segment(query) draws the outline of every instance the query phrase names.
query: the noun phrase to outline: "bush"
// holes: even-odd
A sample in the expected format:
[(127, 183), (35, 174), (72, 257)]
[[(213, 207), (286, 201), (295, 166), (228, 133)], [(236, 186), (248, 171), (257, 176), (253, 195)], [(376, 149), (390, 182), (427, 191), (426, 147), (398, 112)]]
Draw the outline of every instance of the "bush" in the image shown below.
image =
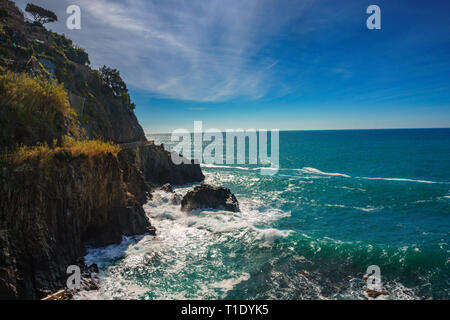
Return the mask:
[(0, 101), (0, 108), (12, 108), (23, 114), (31, 114), (38, 116), (52, 123), (57, 114), (61, 114), (65, 115), (70, 114), (76, 115), (71, 107), (65, 90), (63, 84), (58, 84), (41, 77), (32, 77), (26, 74), (14, 74), (9, 72), (4, 75), (0, 75), (0, 95), (2, 98)]
[(80, 157), (86, 157), (90, 159), (99, 156), (110, 154), (117, 156), (121, 148), (112, 142), (105, 142), (98, 140), (84, 140), (78, 141), (73, 138), (64, 135), (61, 145), (58, 147), (56, 139), (51, 147), (46, 143), (39, 143), (34, 146), (19, 146), (12, 152), (5, 151), (0, 157), (1, 162), (15, 165), (19, 165), (27, 162), (38, 161), (41, 166), (46, 165), (54, 159), (63, 160)]
[(78, 121), (76, 112), (71, 107), (65, 90), (62, 84), (57, 84), (56, 81), (50, 81), (42, 77), (32, 77), (26, 74), (13, 74), (9, 72), (0, 76), (0, 148), (14, 148), (17, 144), (34, 145), (38, 142), (46, 142), (50, 143), (56, 138), (61, 139), (62, 136), (67, 135), (73, 136), (79, 138), (86, 137)]
[(104, 66), (103, 67), (99, 69), (99, 72), (101, 79), (107, 88), (111, 89), (114, 95), (117, 96), (123, 96), (124, 93), (128, 92), (127, 86), (126, 85), (122, 78), (121, 79), (120, 72), (116, 69), (111, 68)]
[(116, 97), (121, 97), (124, 106), (132, 113), (135, 108), (135, 104), (131, 102), (130, 96), (126, 85), (122, 78), (121, 79), (120, 72), (116, 69), (114, 69), (104, 66), (98, 70), (98, 74), (101, 81), (107, 89), (112, 91), (113, 95)]
[(64, 51), (68, 59), (79, 64), (84, 65), (89, 65), (90, 63), (89, 57), (87, 53), (82, 48), (76, 47), (71, 47)]
[(110, 153), (117, 156), (121, 148), (112, 142), (106, 142), (99, 140), (76, 140), (73, 138), (66, 136), (62, 140), (62, 148), (70, 151), (73, 157), (84, 156), (92, 157), (98, 155)]

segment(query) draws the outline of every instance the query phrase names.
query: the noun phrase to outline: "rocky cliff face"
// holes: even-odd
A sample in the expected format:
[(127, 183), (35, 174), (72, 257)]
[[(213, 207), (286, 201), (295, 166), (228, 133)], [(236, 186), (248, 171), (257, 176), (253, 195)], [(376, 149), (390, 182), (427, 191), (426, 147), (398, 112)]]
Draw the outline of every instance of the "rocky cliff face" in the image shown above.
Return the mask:
[(74, 64), (75, 73), (79, 75), (80, 81), (89, 84), (89, 92), (78, 92), (76, 88), (69, 84), (65, 84), (71, 106), (77, 112), (80, 125), (88, 137), (92, 139), (100, 137), (105, 140), (120, 143), (126, 143), (138, 141), (146, 141), (145, 134), (133, 111), (124, 106), (122, 100), (99, 86), (97, 76), (89, 67)]
[[(102, 138), (103, 140), (121, 143), (146, 140), (144, 132), (127, 100), (123, 95), (117, 95), (102, 79), (99, 71), (90, 68), (88, 54), (73, 44), (71, 40), (62, 35), (57, 34), (38, 24), (33, 24), (25, 21), (23, 13), (11, 0), (0, 0), (0, 7), (3, 11), (0, 21), (0, 74), (7, 71), (17, 73), (28, 72), (34, 75), (45, 76), (64, 84), (71, 105), (78, 115), (76, 121), (87, 137), (93, 139)], [(30, 145), (37, 142), (50, 142), (56, 137), (70, 133), (67, 124), (61, 119), (60, 123), (46, 124), (42, 123), (32, 135), (21, 126), (17, 126), (18, 122), (14, 117), (3, 112), (1, 118), (0, 143), (7, 143), (13, 133), (14, 143), (22, 143)]]
[(66, 272), (67, 265), (75, 264), (85, 253), (84, 244), (88, 241), (103, 245), (119, 242), (123, 235), (143, 234), (152, 230), (141, 205), (146, 201), (148, 188), (139, 170), (121, 156), (117, 157), (110, 154), (101, 157), (60, 160), (56, 159), (42, 171), (38, 164), (29, 163), (13, 168), (3, 167), (1, 172), (0, 199), (0, 298), (16, 298), (33, 299), (40, 298), (65, 286)]
[(130, 162), (135, 164), (142, 172), (146, 180), (147, 181), (154, 185), (161, 185), (167, 183), (178, 185), (189, 183), (204, 181), (204, 176), (199, 165), (197, 164), (185, 164), (175, 165), (171, 159), (171, 153), (167, 151), (161, 146), (150, 144), (146, 145), (138, 146), (123, 151)]

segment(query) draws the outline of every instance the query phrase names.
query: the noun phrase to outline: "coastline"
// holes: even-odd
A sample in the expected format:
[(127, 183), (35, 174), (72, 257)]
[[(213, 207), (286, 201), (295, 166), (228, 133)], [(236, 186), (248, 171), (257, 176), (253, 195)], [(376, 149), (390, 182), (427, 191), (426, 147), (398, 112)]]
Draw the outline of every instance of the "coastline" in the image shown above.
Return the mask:
[[(350, 62), (347, 69), (315, 68), (310, 96), (288, 91), (280, 96), (267, 85), (267, 95), (263, 94), (265, 75), (286, 68), (288, 49), (279, 60), (252, 57), (243, 64), (238, 63), (247, 50), (226, 50), (240, 59), (190, 64), (185, 74), (179, 42), (167, 41), (176, 48), (160, 55), (165, 61), (151, 72), (150, 101), (134, 77), (144, 74), (126, 64), (122, 70), (133, 86), (130, 90), (116, 67), (91, 65), (89, 54), (65, 35), (43, 26), (58, 19), (52, 11), (29, 5), (25, 13), (11, 0), (0, 1), (0, 300), (250, 300), (450, 300), (450, 128), (416, 128), (376, 129), (380, 126), (446, 125), (446, 93), (438, 88), (440, 78), (423, 86), (423, 78), (444, 77), (443, 68), (423, 68), (412, 73), (389, 74), (391, 70), (369, 70)], [(260, 129), (212, 131), (202, 127), (204, 122), (216, 127), (280, 125), (286, 127), (376, 127), (372, 129), (296, 130), (270, 130)], [(193, 116), (194, 134), (185, 129), (168, 134), (146, 134), (143, 127), (153, 123), (155, 129), (185, 124)], [(229, 28), (220, 24), (218, 30), (205, 36), (216, 45), (198, 47), (199, 52), (208, 47), (208, 58), (232, 43), (223, 43), (219, 33)], [(162, 48), (147, 37), (152, 48), (133, 46), (137, 53), (153, 53)], [(362, 96), (363, 81), (351, 83), (357, 76), (376, 83)], [(111, 64), (129, 52), (113, 45)], [(442, 49), (425, 56), (438, 64)], [(308, 41), (320, 60), (323, 47)], [(228, 61), (232, 74), (218, 74)], [(156, 16), (166, 5), (161, 3), (152, 7)], [(180, 70), (184, 74), (175, 81), (161, 81), (174, 76)], [(399, 84), (384, 90), (385, 79)], [(375, 98), (374, 106), (364, 105), (365, 98)], [(240, 18), (233, 13), (232, 31)], [(39, 14), (50, 15), (50, 20), (38, 19)], [(123, 41), (132, 39), (129, 27)], [(156, 93), (175, 93), (166, 99)], [(108, 49), (108, 43), (101, 43), (101, 51)], [(186, 33), (173, 33), (175, 40)], [(335, 77), (331, 90), (328, 77)], [(240, 92), (245, 94), (235, 99), (231, 96)], [(31, 11), (35, 21), (25, 17)], [(250, 102), (246, 94), (258, 97)], [(430, 108), (423, 111), (419, 101)], [(273, 84), (282, 79), (275, 75)], [(164, 16), (175, 12), (172, 7)], [(147, 59), (145, 68), (153, 62)]]

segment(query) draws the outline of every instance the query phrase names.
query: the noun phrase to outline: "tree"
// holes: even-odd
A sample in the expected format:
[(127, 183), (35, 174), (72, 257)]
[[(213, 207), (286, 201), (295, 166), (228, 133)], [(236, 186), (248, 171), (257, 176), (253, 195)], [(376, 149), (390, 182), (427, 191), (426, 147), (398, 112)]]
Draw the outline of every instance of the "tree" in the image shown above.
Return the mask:
[(36, 22), (38, 22), (41, 24), (49, 23), (57, 21), (58, 19), (55, 13), (51, 11), (30, 3), (28, 3), (25, 9), (25, 11), (31, 14)]
[(135, 104), (131, 102), (130, 96), (126, 85), (122, 78), (121, 79), (120, 72), (116, 69), (111, 68), (104, 66), (99, 69), (99, 74), (102, 81), (106, 87), (112, 90), (113, 94), (117, 97), (121, 97), (124, 105), (132, 112), (135, 108)]
[(113, 92), (115, 96), (123, 96), (123, 94), (129, 92), (125, 83), (122, 79), (118, 70), (103, 66), (103, 67), (99, 69), (100, 73), (100, 76), (105, 85), (110, 88)]

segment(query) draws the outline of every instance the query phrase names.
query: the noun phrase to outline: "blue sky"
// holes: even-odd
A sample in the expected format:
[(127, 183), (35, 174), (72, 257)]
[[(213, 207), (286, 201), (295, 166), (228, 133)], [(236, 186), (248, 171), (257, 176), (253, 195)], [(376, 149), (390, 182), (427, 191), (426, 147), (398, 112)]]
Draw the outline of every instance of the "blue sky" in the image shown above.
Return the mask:
[[(56, 11), (60, 22), (48, 25), (53, 30), (64, 33), (88, 51), (93, 67), (108, 65), (120, 70), (130, 89), (132, 97), (137, 105), (136, 115), (147, 133), (169, 132), (177, 128), (193, 129), (193, 120), (203, 120), (204, 128), (225, 128), (330, 129), (445, 127), (450, 127), (450, 1), (431, 1), (392, 0), (386, 1), (347, 0), (343, 1), (311, 0), (302, 1), (288, 0), (188, 0), (182, 1), (116, 0), (37, 0), (32, 2)], [(82, 12), (82, 30), (69, 30), (65, 28), (66, 9), (69, 4), (79, 4)], [(366, 7), (376, 3), (381, 9), (381, 30), (368, 30), (366, 26)], [(16, 1), (22, 9), (29, 1)]]

